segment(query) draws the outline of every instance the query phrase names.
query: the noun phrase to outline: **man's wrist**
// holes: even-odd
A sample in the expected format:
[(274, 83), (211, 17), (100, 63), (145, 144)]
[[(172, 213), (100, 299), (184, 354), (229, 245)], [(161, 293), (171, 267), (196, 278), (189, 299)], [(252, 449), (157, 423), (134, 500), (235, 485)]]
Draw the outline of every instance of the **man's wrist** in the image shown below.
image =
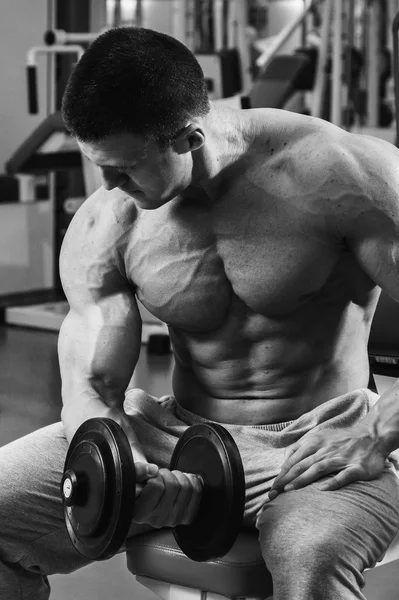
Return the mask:
[(377, 407), (378, 402), (369, 412), (366, 417), (354, 428), (363, 435), (371, 439), (377, 449), (384, 457), (388, 457), (391, 453), (399, 448), (399, 429), (396, 427), (397, 419), (389, 420), (386, 418), (382, 418), (381, 412), (380, 410), (381, 406)]
[(399, 448), (399, 439), (398, 432), (392, 431), (388, 431), (383, 434), (379, 434), (377, 438), (376, 444), (377, 448), (381, 453), (386, 458), (393, 452)]
[(395, 448), (391, 447), (390, 441), (387, 435), (382, 434), (375, 426), (375, 424), (371, 424), (366, 428), (362, 422), (362, 427), (358, 428), (358, 432), (360, 429), (360, 437), (369, 440), (378, 452), (386, 458)]

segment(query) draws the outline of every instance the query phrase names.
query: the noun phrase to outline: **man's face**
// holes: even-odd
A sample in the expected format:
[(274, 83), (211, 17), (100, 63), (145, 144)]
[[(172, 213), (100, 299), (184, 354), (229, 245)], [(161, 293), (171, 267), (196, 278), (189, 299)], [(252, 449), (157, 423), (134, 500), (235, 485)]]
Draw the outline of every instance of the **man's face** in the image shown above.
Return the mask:
[(190, 152), (181, 154), (176, 152), (172, 147), (162, 151), (154, 141), (146, 141), (140, 136), (129, 133), (120, 133), (96, 142), (78, 142), (80, 149), (86, 157), (100, 168), (103, 185), (105, 189), (110, 190), (117, 188), (133, 198), (139, 208), (152, 210), (158, 208), (184, 191), (191, 183), (192, 160)]

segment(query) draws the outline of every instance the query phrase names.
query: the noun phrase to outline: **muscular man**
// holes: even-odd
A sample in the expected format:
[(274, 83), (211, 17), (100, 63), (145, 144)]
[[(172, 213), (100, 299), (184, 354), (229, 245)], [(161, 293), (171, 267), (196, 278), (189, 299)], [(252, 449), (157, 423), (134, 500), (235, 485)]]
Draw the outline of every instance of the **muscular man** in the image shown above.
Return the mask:
[[(125, 427), (143, 486), (130, 534), (191, 520), (202, 492), (195, 477), (166, 469), (177, 439), (188, 425), (205, 419), (222, 423), (233, 434), (243, 459), (246, 481), (245, 524), (258, 529), (261, 551), (273, 578), (274, 600), (362, 600), (363, 571), (380, 560), (399, 528), (399, 485), (392, 454), (399, 446), (399, 401), (397, 384), (379, 398), (368, 390), (367, 340), (381, 287), (399, 302), (399, 151), (378, 139), (352, 135), (324, 121), (277, 110), (227, 110), (208, 102), (202, 71), (192, 54), (175, 39), (149, 30), (128, 28), (106, 32), (93, 43), (72, 73), (63, 103), (64, 121), (85, 155), (102, 170), (103, 185), (78, 211), (66, 235), (60, 261), (61, 279), (71, 307), (60, 332), (59, 351), (63, 388), (62, 421), (8, 445), (0, 451), (0, 594), (8, 600), (49, 598), (47, 574), (72, 571), (84, 565), (66, 536), (58, 488), (68, 443), (79, 425), (90, 417), (109, 416)], [(142, 390), (128, 389), (140, 350), (141, 328), (137, 299), (168, 325), (175, 359), (172, 397), (154, 398)]]

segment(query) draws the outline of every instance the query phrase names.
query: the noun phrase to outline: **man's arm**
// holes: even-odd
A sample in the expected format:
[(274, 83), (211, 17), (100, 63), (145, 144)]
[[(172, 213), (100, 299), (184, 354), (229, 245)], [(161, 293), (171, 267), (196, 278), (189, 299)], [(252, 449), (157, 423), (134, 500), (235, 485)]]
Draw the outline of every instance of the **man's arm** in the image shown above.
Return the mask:
[[(314, 180), (307, 185), (316, 207), (321, 206), (321, 210), (332, 231), (351, 249), (363, 269), (373, 281), (395, 300), (399, 302), (399, 151), (391, 145), (376, 139), (352, 135), (335, 128), (336, 138), (329, 145), (320, 139), (311, 145), (312, 161), (308, 161), (308, 172), (312, 173)], [(391, 389), (384, 393), (361, 422), (350, 428), (325, 430), (316, 433), (310, 432), (290, 447), (285, 456), (285, 461), (269, 492), (269, 500), (273, 500), (280, 493), (305, 487), (323, 477), (328, 477), (318, 490), (333, 491), (356, 481), (377, 479), (386, 467), (386, 459), (390, 453), (399, 448), (399, 382), (395, 382)]]
[(141, 524), (148, 524), (156, 528), (190, 523), (197, 513), (203, 487), (197, 476), (167, 469), (148, 462), (123, 407), (125, 393), (138, 359), (141, 343), (141, 321), (134, 293), (127, 280), (119, 251), (121, 240), (127, 239), (129, 232), (129, 215), (112, 206), (112, 198), (107, 194), (102, 200), (101, 211), (96, 208), (96, 198), (86, 201), (74, 218), (65, 237), (60, 259), (61, 280), (71, 309), (61, 327), (58, 346), (62, 381), (62, 419), (68, 442), (82, 423), (91, 417), (109, 417), (121, 425), (129, 439), (135, 465), (137, 482), (146, 482), (142, 489), (136, 488), (134, 522)]
[[(134, 432), (123, 410), (124, 395), (138, 359), (141, 342), (141, 320), (134, 295), (119, 267), (116, 241), (118, 237), (115, 230), (118, 226), (112, 212), (106, 208), (99, 212), (97, 203), (90, 198), (77, 214), (71, 224), (65, 237), (60, 258), (60, 273), (63, 287), (71, 308), (61, 327), (58, 346), (62, 385), (62, 419), (69, 442), (76, 430), (85, 420), (94, 417), (109, 417), (121, 424), (129, 438), (136, 461), (146, 461)], [(104, 211), (107, 212), (108, 222), (104, 224)]]
[[(362, 268), (381, 289), (399, 303), (399, 150), (392, 145), (377, 139), (361, 136), (355, 136), (356, 149), (353, 154), (357, 174), (354, 178), (353, 196), (348, 198), (348, 209), (343, 211), (340, 228), (349, 247), (353, 252)], [(375, 440), (380, 451), (386, 457), (399, 447), (399, 379), (384, 393), (359, 425)]]
[[(330, 124), (320, 124), (320, 131), (304, 139), (302, 150), (302, 156), (306, 151), (307, 169), (300, 169), (312, 210), (323, 213), (329, 229), (352, 251), (363, 270), (384, 292), (399, 302), (399, 150), (391, 144), (376, 138), (348, 133)], [(378, 443), (380, 451), (386, 456), (399, 447), (399, 380), (379, 400), (361, 424), (367, 435), (371, 435)]]

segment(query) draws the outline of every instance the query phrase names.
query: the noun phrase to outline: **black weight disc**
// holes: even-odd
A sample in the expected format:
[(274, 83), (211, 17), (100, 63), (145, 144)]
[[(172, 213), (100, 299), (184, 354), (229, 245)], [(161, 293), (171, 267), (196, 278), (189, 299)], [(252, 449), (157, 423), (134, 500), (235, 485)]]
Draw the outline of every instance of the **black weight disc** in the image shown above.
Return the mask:
[(84, 422), (76, 432), (68, 449), (61, 486), (61, 493), (64, 504), (65, 522), (69, 536), (77, 551), (90, 560), (105, 560), (116, 554), (124, 541), (131, 525), (134, 507), (136, 481), (134, 463), (128, 438), (121, 427), (113, 420), (105, 418), (94, 418)]
[(173, 531), (176, 541), (183, 552), (191, 559), (197, 561), (205, 561), (224, 556), (234, 544), (242, 524), (245, 502), (245, 485), (244, 472), (239, 451), (230, 433), (221, 424), (209, 423), (199, 423), (188, 428), (178, 441), (171, 460), (170, 470), (178, 470), (183, 472), (199, 474), (205, 482), (198, 513), (194, 521), (188, 525), (178, 525)]

